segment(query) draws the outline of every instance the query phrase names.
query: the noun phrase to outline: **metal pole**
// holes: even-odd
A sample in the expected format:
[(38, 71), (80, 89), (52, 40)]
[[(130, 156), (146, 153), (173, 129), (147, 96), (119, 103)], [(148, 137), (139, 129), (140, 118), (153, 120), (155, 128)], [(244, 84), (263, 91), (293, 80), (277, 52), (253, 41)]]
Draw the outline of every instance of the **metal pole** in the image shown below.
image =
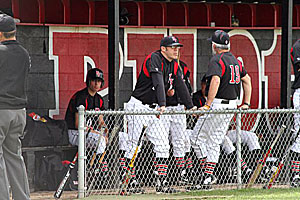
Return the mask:
[(291, 106), (291, 70), (290, 51), (292, 44), (292, 36), (293, 4), (293, 0), (286, 0), (282, 1), (282, 28), (281, 59), (281, 101), (280, 103), (281, 107), (286, 108), (290, 108)]
[(236, 144), (237, 148), (237, 189), (241, 189), (242, 187), (241, 170), (241, 139), (241, 113), (239, 112), (237, 113), (236, 122), (236, 128), (237, 140)]
[(109, 106), (107, 106), (111, 109), (118, 109), (119, 107), (119, 0), (109, 0), (108, 3), (108, 42), (109, 70), (108, 69), (109, 75)]
[(80, 105), (78, 108), (79, 122), (78, 127), (79, 135), (78, 154), (78, 198), (84, 198), (85, 194), (84, 195), (85, 189), (84, 185), (85, 183), (84, 169), (85, 157), (85, 145), (84, 126), (84, 109), (85, 109), (83, 105)]

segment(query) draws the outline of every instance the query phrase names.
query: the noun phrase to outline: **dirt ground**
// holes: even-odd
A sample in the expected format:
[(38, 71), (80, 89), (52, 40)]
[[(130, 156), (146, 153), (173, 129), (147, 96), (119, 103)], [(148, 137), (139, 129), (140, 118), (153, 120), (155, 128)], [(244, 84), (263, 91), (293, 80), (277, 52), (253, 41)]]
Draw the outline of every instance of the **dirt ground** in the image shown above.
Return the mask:
[[(53, 197), (54, 191), (39, 191), (37, 192), (31, 192), (31, 200), (54, 200), (55, 198)], [(78, 192), (76, 191), (64, 191), (60, 199), (63, 200), (70, 200), (77, 199), (77, 196)]]

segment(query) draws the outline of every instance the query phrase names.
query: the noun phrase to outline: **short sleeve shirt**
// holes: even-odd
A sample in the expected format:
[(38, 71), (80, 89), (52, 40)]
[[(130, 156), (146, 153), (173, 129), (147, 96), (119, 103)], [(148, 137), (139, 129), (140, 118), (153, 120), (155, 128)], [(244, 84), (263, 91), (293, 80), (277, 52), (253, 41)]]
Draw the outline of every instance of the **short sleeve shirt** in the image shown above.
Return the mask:
[[(85, 106), (85, 110), (105, 110), (103, 98), (97, 93), (93, 96), (91, 96), (88, 92), (88, 88), (85, 88), (75, 93), (70, 100), (65, 117), (68, 127), (68, 129), (76, 129), (75, 124), (75, 113), (79, 112), (78, 111), (77, 108), (81, 105)], [(98, 127), (98, 116), (94, 117), (96, 118), (91, 119), (87, 119), (87, 121), (90, 120), (92, 124), (90, 125), (95, 129), (99, 128)]]
[(214, 56), (211, 58), (208, 69), (205, 76), (207, 80), (206, 95), (207, 97), (210, 84), (211, 80), (213, 76), (219, 76), (220, 78), (220, 83), (217, 94), (216, 93), (216, 98), (232, 100), (236, 99), (239, 97), (241, 85), (240, 83), (242, 78), (248, 73), (245, 69), (230, 52), (226, 52)]

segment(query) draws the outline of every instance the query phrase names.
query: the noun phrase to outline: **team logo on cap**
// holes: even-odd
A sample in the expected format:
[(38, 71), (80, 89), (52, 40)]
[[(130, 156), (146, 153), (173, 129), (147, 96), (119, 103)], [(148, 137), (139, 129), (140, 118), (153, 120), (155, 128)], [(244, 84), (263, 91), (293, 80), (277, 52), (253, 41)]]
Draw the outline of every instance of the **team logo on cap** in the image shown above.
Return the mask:
[(100, 79), (101, 75), (99, 71), (98, 71), (96, 71), (96, 77), (99, 77)]
[(175, 42), (177, 42), (177, 39), (173, 36), (172, 35), (172, 40)]

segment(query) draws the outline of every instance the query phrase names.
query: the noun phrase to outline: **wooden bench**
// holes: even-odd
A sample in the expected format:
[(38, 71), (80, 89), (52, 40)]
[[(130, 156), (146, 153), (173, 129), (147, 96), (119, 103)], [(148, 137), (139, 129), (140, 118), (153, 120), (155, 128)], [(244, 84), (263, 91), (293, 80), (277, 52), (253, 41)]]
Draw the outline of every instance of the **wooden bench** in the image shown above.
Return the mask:
[(36, 152), (47, 152), (62, 151), (65, 155), (61, 156), (64, 158), (62, 159), (67, 159), (67, 153), (72, 153), (77, 151), (77, 146), (66, 145), (64, 146), (53, 146), (33, 147), (22, 147), (22, 152), (24, 159), (26, 167), (28, 178), (29, 186), (31, 191), (34, 191), (35, 189), (34, 180), (36, 164)]

